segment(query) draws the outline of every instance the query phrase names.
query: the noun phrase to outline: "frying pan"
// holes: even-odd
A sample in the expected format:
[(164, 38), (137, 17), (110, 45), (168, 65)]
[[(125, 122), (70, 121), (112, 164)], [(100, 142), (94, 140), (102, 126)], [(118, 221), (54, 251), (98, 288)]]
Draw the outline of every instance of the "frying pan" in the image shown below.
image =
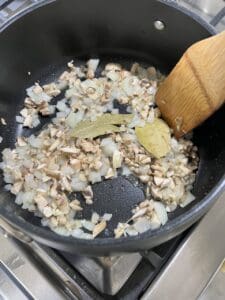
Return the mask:
[[(214, 34), (212, 27), (196, 16), (178, 6), (174, 1), (132, 0), (115, 0), (111, 1), (99, 0), (60, 0), (56, 1), (40, 1), (32, 8), (16, 16), (12, 22), (4, 27), (0, 35), (0, 116), (6, 118), (7, 126), (1, 126), (0, 134), (3, 138), (0, 151), (6, 147), (13, 147), (17, 137), (20, 133), (26, 136), (30, 135), (33, 131), (22, 129), (15, 119), (22, 107), (26, 88), (39, 80), (41, 84), (52, 81), (65, 69), (66, 63), (72, 59), (76, 59), (76, 63), (84, 63), (89, 57), (99, 57), (103, 65), (108, 62), (120, 62), (126, 67), (130, 66), (132, 62), (138, 61), (145, 65), (153, 65), (166, 73), (172, 68), (187, 48), (194, 42)], [(223, 190), (225, 183), (224, 177), (225, 163), (225, 140), (224, 119), (225, 111), (223, 108), (194, 132), (194, 143), (199, 147), (200, 164), (193, 192), (196, 196), (196, 200), (190, 205), (183, 209), (178, 209), (174, 212), (169, 214), (169, 221), (162, 227), (153, 231), (149, 231), (134, 237), (113, 238), (113, 229), (119, 221), (124, 223), (130, 216), (131, 208), (145, 198), (140, 186), (133, 185), (132, 178), (128, 179), (120, 177), (94, 185), (94, 204), (84, 210), (83, 215), (88, 218), (94, 210), (100, 214), (105, 212), (114, 214), (107, 232), (93, 240), (85, 240), (61, 236), (42, 226), (39, 219), (14, 203), (14, 197), (4, 190), (4, 184), (1, 177), (0, 216), (18, 230), (26, 235), (39, 242), (58, 249), (69, 252), (95, 256), (117, 254), (123, 252), (135, 252), (149, 249), (174, 237), (189, 227), (206, 213)], [(41, 126), (50, 120), (45, 118)], [(32, 72), (30, 77), (27, 72)]]

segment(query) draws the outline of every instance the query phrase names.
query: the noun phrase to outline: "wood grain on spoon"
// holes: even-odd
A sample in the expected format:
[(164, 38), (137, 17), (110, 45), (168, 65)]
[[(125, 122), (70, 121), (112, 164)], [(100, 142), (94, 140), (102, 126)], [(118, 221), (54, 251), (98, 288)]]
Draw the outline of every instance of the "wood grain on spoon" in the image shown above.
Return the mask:
[(196, 43), (191, 46), (185, 53), (166, 79), (161, 85), (156, 95), (156, 101), (161, 111), (164, 118), (174, 130), (176, 137), (179, 137), (195, 128), (211, 115), (224, 103), (225, 97), (225, 30), (224, 32)]

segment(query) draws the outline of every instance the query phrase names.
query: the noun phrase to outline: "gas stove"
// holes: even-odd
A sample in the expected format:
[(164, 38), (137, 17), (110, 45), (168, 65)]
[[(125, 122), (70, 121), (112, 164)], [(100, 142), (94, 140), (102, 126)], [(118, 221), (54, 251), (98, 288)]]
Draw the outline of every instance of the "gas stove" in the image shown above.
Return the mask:
[[(28, 299), (57, 299), (127, 299), (131, 300), (140, 299), (144, 300), (151, 299), (155, 300), (172, 299), (204, 299), (205, 292), (223, 262), (225, 254), (225, 244), (222, 238), (225, 226), (224, 193), (213, 207), (203, 219), (183, 234), (168, 242), (146, 252), (129, 254), (119, 256), (94, 258), (68, 254), (57, 251), (39, 244), (16, 230), (3, 220), (0, 221), (0, 299), (15, 299), (19, 300)], [(225, 2), (221, 0), (177, 0), (178, 4), (190, 9), (214, 25), (217, 31), (225, 30), (225, 19), (222, 18), (225, 13)], [(44, 0), (0, 0), (0, 28), (4, 28), (5, 24), (9, 23), (16, 15), (30, 6), (35, 6)], [(190, 278), (185, 274), (191, 274)]]
[[(39, 244), (16, 231), (4, 221), (0, 219), (0, 299), (55, 299), (82, 299), (110, 300), (115, 299), (132, 300), (139, 299), (146, 300), (151, 299), (155, 300), (170, 299), (201, 299), (224, 259), (225, 245), (223, 238), (225, 223), (224, 200), (225, 194), (222, 194), (214, 206), (200, 222), (180, 236), (145, 253), (137, 253), (114, 257), (103, 257), (95, 258), (70, 255), (52, 249)], [(190, 278), (185, 274), (191, 274)]]

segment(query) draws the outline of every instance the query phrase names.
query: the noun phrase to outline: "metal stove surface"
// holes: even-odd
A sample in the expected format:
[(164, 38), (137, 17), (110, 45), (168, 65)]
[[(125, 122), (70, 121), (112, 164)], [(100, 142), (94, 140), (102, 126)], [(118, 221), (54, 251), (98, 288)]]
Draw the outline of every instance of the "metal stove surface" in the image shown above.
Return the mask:
[[(146, 253), (141, 253), (143, 257), (135, 270), (128, 279), (125, 274), (127, 281), (115, 296), (110, 296), (105, 294), (115, 294), (113, 290), (106, 286), (106, 291), (100, 292), (93, 286), (97, 283), (104, 282), (110, 283), (109, 276), (112, 269), (108, 268), (103, 277), (99, 277), (100, 270), (107, 269), (106, 265), (113, 265), (116, 260), (122, 261), (130, 258), (124, 256), (112, 258), (84, 258), (63, 256), (64, 254), (38, 244), (15, 230), (2, 220), (0, 220), (0, 226), (2, 230), (0, 234), (0, 299), (79, 299), (122, 299), (132, 300), (141, 299), (166, 300), (172, 298), (176, 300), (185, 299), (199, 299), (206, 289), (224, 260), (225, 252), (225, 243), (223, 237), (225, 226), (225, 215), (224, 206), (225, 192), (203, 219), (183, 236), (181, 236)], [(94, 273), (99, 280), (90, 284), (81, 274), (84, 267), (88, 265), (87, 273)], [(13, 239), (11, 235), (17, 236), (23, 243)], [(94, 264), (105, 266), (95, 270)], [(121, 273), (116, 273), (116, 282), (120, 277)], [(73, 261), (78, 260), (78, 265)]]
[[(50, 248), (40, 245), (31, 239), (12, 228), (9, 224), (2, 220), (0, 220), (0, 286), (0, 298), (7, 299), (40, 299), (118, 299), (134, 300), (139, 298), (148, 287), (177, 248), (183, 236), (180, 236), (147, 252), (139, 254), (137, 253), (120, 256), (92, 258), (93, 257), (83, 257), (60, 252), (60, 253)], [(16, 240), (13, 236), (15, 236), (21, 240)]]
[(120, 256), (106, 257), (83, 257), (74, 255), (70, 255), (67, 253), (61, 253), (68, 263), (69, 263), (78, 271), (99, 291), (104, 295), (104, 299), (106, 299), (106, 295), (116, 296), (112, 299), (136, 299), (143, 293), (159, 272), (170, 256), (176, 249), (183, 236), (181, 235), (172, 240), (146, 252), (129, 254)]
[(221, 31), (225, 29), (225, 17), (224, 19), (225, 11), (225, 1), (223, 0), (177, 0), (177, 1), (180, 5), (185, 7), (196, 13), (206, 20), (207, 22), (211, 22), (213, 26), (215, 26), (217, 31)]
[[(201, 296), (224, 259), (225, 251), (225, 244), (221, 237), (225, 228), (224, 193), (206, 216), (194, 227), (183, 235), (157, 248), (145, 253), (124, 255), (119, 257), (110, 257), (92, 258), (73, 256), (63, 253), (59, 253), (54, 250), (40, 245), (15, 230), (2, 220), (0, 220), (1, 231), (0, 236), (0, 299), (82, 299), (127, 299), (132, 300), (141, 298), (145, 300), (150, 299), (156, 300), (179, 299), (197, 299)], [(225, 2), (221, 0), (177, 0), (178, 4), (182, 5), (199, 14), (209, 22), (214, 18), (213, 23), (218, 31), (225, 29), (225, 17), (219, 23), (216, 17), (222, 17), (225, 11)], [(45, 0), (0, 0), (0, 27), (3, 28), (5, 24), (11, 21), (20, 12), (31, 6), (36, 6)], [(21, 241), (16, 240), (13, 236), (18, 237)], [(187, 273), (192, 275), (187, 277)]]

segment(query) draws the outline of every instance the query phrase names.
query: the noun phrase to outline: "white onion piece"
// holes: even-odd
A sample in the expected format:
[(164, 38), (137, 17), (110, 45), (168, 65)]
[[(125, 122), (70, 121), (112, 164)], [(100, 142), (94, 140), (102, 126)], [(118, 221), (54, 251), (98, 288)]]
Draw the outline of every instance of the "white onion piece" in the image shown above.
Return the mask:
[(191, 202), (195, 200), (195, 197), (192, 193), (188, 192), (187, 192), (184, 197), (183, 200), (183, 201), (184, 202), (180, 203), (180, 207), (182, 207), (182, 208), (186, 206), (191, 203)]
[(82, 229), (78, 228), (72, 231), (72, 236), (77, 237), (75, 238), (80, 238), (83, 234), (84, 233)]
[(93, 231), (95, 225), (91, 222), (86, 220), (81, 220), (82, 227), (88, 230), (89, 231)]
[(166, 211), (168, 212), (172, 212), (177, 208), (177, 204), (175, 203), (173, 203), (166, 206)]
[(143, 218), (139, 218), (136, 222), (134, 222), (133, 226), (134, 228), (137, 232), (142, 233), (150, 229), (151, 229), (151, 224), (148, 219), (147, 220), (144, 216)]
[(116, 150), (117, 151), (114, 151), (113, 156), (113, 160), (112, 161), (114, 170), (115, 169), (120, 168), (122, 163), (122, 155), (120, 151)]
[(60, 90), (61, 90), (65, 89), (68, 85), (68, 82), (65, 80), (61, 80), (56, 83), (56, 88)]
[(133, 228), (134, 227), (130, 226), (129, 227), (125, 229), (125, 233), (129, 235), (130, 236), (134, 236), (138, 234), (138, 231)]
[(59, 112), (58, 113), (57, 111), (56, 116), (59, 122), (60, 118), (62, 118), (63, 119), (67, 117), (68, 114), (66, 112), (62, 111)]
[(156, 213), (159, 219), (159, 220), (163, 226), (168, 220), (168, 217), (165, 206), (161, 203), (160, 202), (154, 201), (153, 205)]
[(28, 143), (33, 147), (36, 148), (40, 148), (42, 146), (43, 140), (39, 138), (34, 136), (35, 135), (31, 135), (28, 139)]
[(112, 100), (116, 99), (120, 99), (122, 97), (126, 96), (124, 91), (121, 89), (116, 87), (112, 89), (110, 99)]
[(21, 116), (16, 116), (16, 122), (19, 123), (23, 123), (24, 122), (24, 118)]
[(157, 88), (153, 86), (152, 86), (148, 88), (147, 92), (151, 95), (155, 95), (157, 90)]
[(141, 120), (137, 115), (135, 115), (131, 122), (130, 122), (128, 126), (129, 128), (140, 127), (144, 127), (145, 125), (145, 121)]
[(95, 212), (94, 211), (91, 218), (91, 222), (94, 224), (97, 224), (100, 218), (99, 214), (98, 214)]
[(111, 113), (114, 114), (119, 114), (119, 109), (115, 109), (115, 108), (111, 110)]
[(88, 176), (88, 180), (93, 184), (99, 182), (101, 182), (101, 174), (99, 172), (95, 172), (94, 171), (90, 172)]
[(67, 165), (61, 167), (61, 172), (64, 174), (62, 175), (68, 176), (73, 175), (74, 171), (73, 168)]
[(66, 121), (66, 124), (72, 128), (73, 128), (83, 119), (84, 113), (85, 112), (79, 111), (76, 113), (72, 112), (71, 111), (67, 117), (65, 123)]
[(16, 197), (15, 202), (16, 204), (21, 205), (23, 202), (23, 195), (24, 193), (23, 192), (19, 192)]
[(129, 176), (131, 173), (132, 175), (132, 173), (128, 167), (126, 166), (122, 166), (122, 175), (127, 176)]
[(105, 176), (107, 173), (109, 169), (110, 165), (109, 159), (105, 157), (103, 157), (101, 163), (102, 161), (102, 166), (99, 171), (99, 172), (101, 176)]
[(122, 88), (128, 96), (131, 96), (140, 95), (141, 93), (142, 88), (140, 87), (139, 80), (137, 77), (133, 76), (129, 76), (122, 81), (121, 86)]
[(113, 70), (110, 71), (106, 73), (106, 77), (113, 81), (118, 81), (120, 78), (120, 73), (117, 72)]
[[(73, 220), (74, 226), (76, 229), (77, 229), (82, 227), (81, 222), (81, 220), (79, 219), (75, 219)], [(75, 214), (76, 216), (76, 211)]]
[(89, 240), (94, 239), (93, 235), (88, 233), (83, 233), (80, 237), (80, 238)]
[(131, 106), (127, 106), (126, 110), (127, 112), (128, 113), (132, 113), (132, 107)]
[(68, 115), (69, 114), (71, 110), (70, 109), (66, 104), (66, 99), (64, 99), (62, 100), (57, 102), (57, 103), (56, 107), (58, 111), (63, 112)]
[(32, 123), (31, 128), (33, 128), (37, 127), (40, 123), (40, 121), (38, 115), (33, 115), (32, 118)]
[(4, 177), (4, 182), (6, 183), (10, 183), (8, 184), (13, 183), (14, 183), (14, 181), (13, 177), (9, 174), (5, 174)]
[(106, 213), (102, 216), (102, 220), (103, 219), (106, 221), (110, 221), (112, 217), (112, 214)]
[(71, 186), (73, 190), (74, 191), (76, 192), (80, 191), (84, 191), (87, 186), (87, 182), (82, 181), (78, 178), (77, 177), (73, 177), (71, 184)]
[(112, 139), (113, 138), (104, 138), (106, 139), (102, 139), (101, 143), (101, 147), (103, 151), (106, 156), (112, 157), (114, 152), (117, 150), (118, 152), (118, 148), (116, 144)]
[(161, 223), (157, 215), (155, 214), (154, 213), (151, 219), (151, 229), (153, 230), (159, 228), (161, 225)]
[(77, 91), (77, 87), (73, 87), (71, 88), (66, 90), (65, 95), (66, 98), (68, 99), (77, 95), (78, 93), (79, 95), (78, 89)]
[(114, 103), (110, 102), (106, 104), (105, 107), (106, 111), (112, 111), (113, 109), (113, 104)]
[(141, 216), (145, 215), (145, 214), (147, 210), (146, 206), (145, 208), (142, 208), (137, 211), (132, 217), (131, 219), (135, 219)]
[(49, 115), (50, 113), (50, 115), (55, 113), (55, 105), (48, 105)]
[(87, 61), (87, 64), (88, 70), (93, 72), (93, 76), (94, 74), (95, 73), (97, 68), (100, 61), (99, 59), (91, 59)]
[(4, 186), (5, 190), (10, 191), (12, 187), (12, 185), (10, 184), (8, 184)]
[[(41, 224), (44, 226), (48, 226), (49, 224), (49, 219), (44, 218), (42, 219), (41, 220)], [(38, 216), (38, 212), (35, 212), (35, 215)]]
[(84, 231), (80, 229), (76, 229), (72, 231), (72, 236), (77, 238), (84, 239), (93, 239), (93, 236), (90, 234), (84, 232)]
[(70, 235), (70, 231), (68, 230), (64, 227), (52, 227), (51, 225), (51, 229), (58, 234), (64, 236), (69, 236)]
[(35, 86), (31, 86), (30, 88), (26, 89), (27, 94), (32, 100), (33, 101), (36, 103), (41, 103), (43, 101), (48, 102), (53, 98), (51, 97), (44, 92), (36, 93), (32, 90), (37, 86), (33, 85)]

